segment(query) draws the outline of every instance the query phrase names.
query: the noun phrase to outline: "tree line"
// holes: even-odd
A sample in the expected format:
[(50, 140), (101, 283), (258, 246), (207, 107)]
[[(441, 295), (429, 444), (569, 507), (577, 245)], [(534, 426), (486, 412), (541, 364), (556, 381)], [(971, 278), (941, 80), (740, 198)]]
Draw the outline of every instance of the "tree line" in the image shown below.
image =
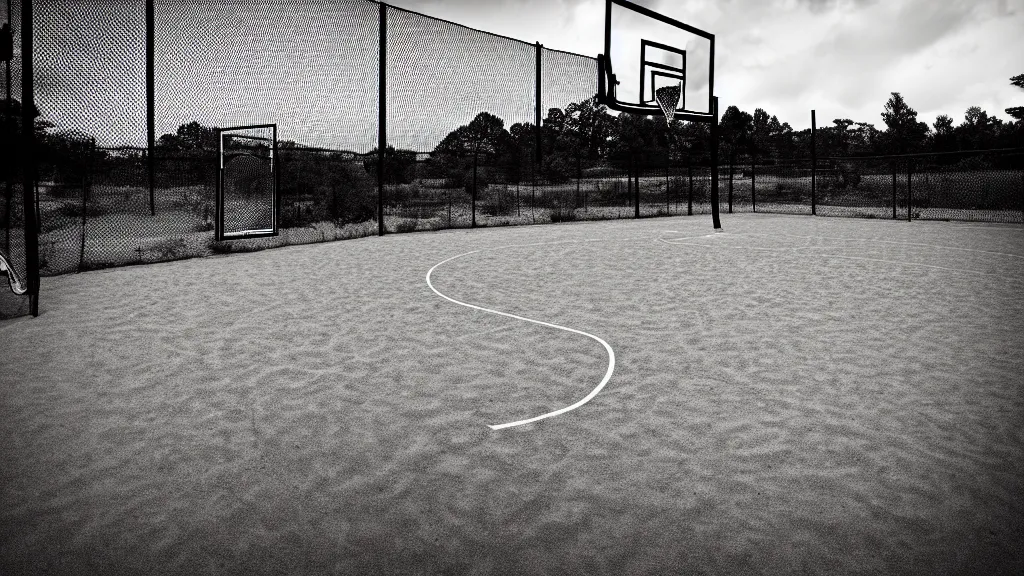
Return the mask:
[[(506, 182), (515, 183), (539, 178), (555, 184), (603, 167), (636, 170), (664, 164), (665, 160), (705, 162), (709, 154), (709, 125), (675, 120), (669, 125), (661, 118), (612, 114), (594, 98), (562, 107), (549, 109), (539, 128), (532, 123), (515, 123), (506, 129), (504, 120), (486, 111), (448, 133), (430, 152), (431, 161), (421, 176), (449, 179), (454, 186), (465, 185), (475, 167), (478, 182), (481, 178), (479, 166), (487, 166), (486, 172), (500, 172)], [(966, 109), (964, 121), (957, 126), (949, 115), (939, 115), (931, 126), (918, 120), (918, 114), (899, 92), (893, 92), (880, 113), (884, 126), (840, 117), (818, 128), (816, 144), (818, 157), (877, 155), (1024, 147), (1024, 106), (1005, 109), (1014, 120), (1004, 121), (975, 106)], [(785, 161), (810, 157), (811, 129), (797, 130), (760, 107), (750, 113), (729, 105), (720, 118), (720, 157), (724, 163), (753, 156), (766, 161)], [(158, 158), (183, 158), (216, 154), (216, 129), (195, 121), (180, 125), (175, 132), (161, 135), (156, 141)], [(74, 131), (54, 131), (55, 126), (35, 110), (35, 130), (39, 143), (38, 158), (53, 171), (83, 148), (81, 142), (94, 141), (90, 135)], [(388, 147), (384, 154), (386, 183), (407, 183), (415, 176), (416, 152)], [(11, 121), (0, 126), (6, 142), (18, 142), (21, 126), (21, 104), (12, 98)], [(376, 175), (376, 147), (361, 158), (366, 175)], [(303, 146), (297, 142), (281, 141), (278, 148), (283, 152)], [(1024, 73), (1010, 79), (1011, 84), (1024, 90)], [(12, 146), (9, 156), (19, 166), (20, 146)], [(101, 160), (111, 153), (101, 150), (93, 152)], [(119, 153), (121, 157), (132, 156), (131, 151)], [(536, 164), (538, 143), (541, 163)], [(133, 152), (141, 159), (144, 151)]]

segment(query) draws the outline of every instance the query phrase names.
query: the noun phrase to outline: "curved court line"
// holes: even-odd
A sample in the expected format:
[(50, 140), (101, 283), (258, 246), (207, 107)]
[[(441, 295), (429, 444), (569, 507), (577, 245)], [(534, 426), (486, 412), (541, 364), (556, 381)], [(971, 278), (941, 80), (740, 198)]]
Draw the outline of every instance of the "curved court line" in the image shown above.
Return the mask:
[[(433, 266), (426, 274), (426, 283), (434, 293), (450, 302), (476, 310), (516, 319), (585, 336), (599, 342), (607, 351), (609, 358), (608, 368), (601, 382), (585, 397), (572, 405), (535, 417), (497, 425), (488, 425), (493, 431), (527, 424), (569, 412), (587, 403), (599, 393), (609, 381), (614, 371), (615, 357), (612, 347), (604, 340), (592, 334), (579, 330), (487, 308), (460, 301), (443, 294), (434, 287), (431, 280), (431, 276), (435, 269), (453, 260), (481, 252), (483, 249), (467, 252), (447, 259)], [(490, 249), (494, 250), (507, 248), (596, 241), (600, 240), (584, 240), (578, 241), (551, 242), (504, 246)]]

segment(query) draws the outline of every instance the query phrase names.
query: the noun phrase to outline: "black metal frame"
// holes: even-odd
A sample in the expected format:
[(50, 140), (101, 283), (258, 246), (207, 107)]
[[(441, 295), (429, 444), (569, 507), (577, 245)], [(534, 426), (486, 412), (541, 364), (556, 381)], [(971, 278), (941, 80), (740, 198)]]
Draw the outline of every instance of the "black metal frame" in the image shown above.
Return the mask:
[[(675, 116), (681, 120), (697, 122), (710, 122), (715, 118), (714, 109), (714, 75), (715, 35), (626, 0), (606, 0), (605, 30), (604, 39), (604, 52), (597, 57), (598, 71), (598, 101), (610, 109), (620, 112), (642, 115), (658, 115), (662, 113), (658, 105), (631, 104), (619, 101), (616, 96), (616, 87), (619, 83), (615, 76), (609, 56), (611, 52), (611, 18), (613, 6), (619, 6), (709, 40), (710, 44), (709, 96), (708, 108), (709, 113), (702, 113), (691, 111), (679, 111)], [(641, 44), (647, 42), (653, 45), (658, 44), (642, 38)], [(641, 70), (641, 84), (643, 79)]]
[[(597, 101), (608, 108), (619, 112), (645, 116), (660, 116), (664, 114), (657, 102), (652, 106), (627, 104), (617, 100), (615, 86), (619, 84), (614, 75), (610, 59), (607, 55), (611, 53), (611, 19), (613, 4), (710, 40), (709, 100), (709, 113), (706, 114), (683, 110), (677, 111), (674, 117), (684, 121), (708, 123), (711, 129), (711, 196), (713, 227), (717, 230), (721, 229), (718, 185), (719, 181), (718, 153), (719, 131), (719, 121), (718, 98), (714, 94), (714, 71), (715, 39), (714, 35), (661, 14), (627, 0), (606, 0), (604, 53), (597, 56), (598, 76), (598, 86)], [(646, 62), (646, 47), (649, 46), (682, 54), (686, 63), (685, 50), (676, 49), (657, 42), (641, 39), (641, 68)], [(672, 67), (655, 63), (648, 63), (658, 68), (673, 70)], [(639, 217), (639, 200), (636, 204), (636, 216)], [(642, 102), (644, 95), (642, 89), (639, 96)], [(641, 85), (643, 85), (643, 70), (641, 70)], [(684, 103), (684, 97), (681, 90), (680, 99)]]
[[(681, 81), (682, 87), (680, 98), (680, 102), (677, 106), (677, 112), (685, 112), (685, 95), (687, 59), (686, 50), (682, 50), (657, 42), (641, 39), (640, 98), (640, 103), (656, 102), (655, 77), (666, 77)], [(664, 64), (647, 60), (647, 47), (649, 47), (680, 55), (682, 59), (682, 67), (679, 68)], [(650, 84), (652, 92), (650, 100), (646, 96), (645, 71), (650, 67)]]
[[(280, 209), (280, 172), (278, 168), (278, 151), (277, 124), (240, 126), (217, 129), (218, 151), (218, 173), (216, 189), (215, 228), (215, 240), (220, 241), (270, 237), (279, 235)], [(272, 128), (271, 167), (272, 175), (273, 195), (272, 228), (266, 229), (229, 233), (224, 232), (224, 168), (225, 164), (224, 143), (224, 133), (243, 130), (265, 129)], [(241, 138), (260, 140), (264, 138), (247, 136)]]

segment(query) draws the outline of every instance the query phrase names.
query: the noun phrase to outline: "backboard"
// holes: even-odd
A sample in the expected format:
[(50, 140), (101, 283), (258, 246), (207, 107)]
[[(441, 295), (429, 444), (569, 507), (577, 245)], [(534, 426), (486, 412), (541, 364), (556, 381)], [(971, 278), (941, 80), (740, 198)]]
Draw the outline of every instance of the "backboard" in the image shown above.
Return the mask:
[(656, 99), (658, 89), (671, 86), (679, 86), (680, 94), (675, 116), (685, 120), (708, 121), (713, 117), (715, 39), (714, 35), (634, 3), (627, 0), (606, 0), (605, 37), (604, 53), (599, 56), (599, 100), (611, 109), (623, 112), (647, 115), (661, 115), (662, 111)]

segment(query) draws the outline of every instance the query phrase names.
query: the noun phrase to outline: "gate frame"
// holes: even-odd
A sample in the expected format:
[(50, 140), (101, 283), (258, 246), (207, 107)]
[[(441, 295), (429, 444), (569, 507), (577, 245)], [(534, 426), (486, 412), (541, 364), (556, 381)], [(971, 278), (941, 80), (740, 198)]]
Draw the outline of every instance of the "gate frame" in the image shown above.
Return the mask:
[[(217, 129), (218, 153), (218, 173), (216, 187), (215, 232), (215, 241), (224, 241), (279, 236), (281, 198), (280, 191), (280, 177), (278, 149), (277, 124), (263, 124), (259, 125), (237, 126)], [(234, 131), (260, 129), (271, 128), (273, 133), (270, 159), (272, 175), (273, 195), (272, 228), (266, 229), (229, 233), (224, 232), (224, 215), (225, 211), (224, 200), (224, 133)]]

